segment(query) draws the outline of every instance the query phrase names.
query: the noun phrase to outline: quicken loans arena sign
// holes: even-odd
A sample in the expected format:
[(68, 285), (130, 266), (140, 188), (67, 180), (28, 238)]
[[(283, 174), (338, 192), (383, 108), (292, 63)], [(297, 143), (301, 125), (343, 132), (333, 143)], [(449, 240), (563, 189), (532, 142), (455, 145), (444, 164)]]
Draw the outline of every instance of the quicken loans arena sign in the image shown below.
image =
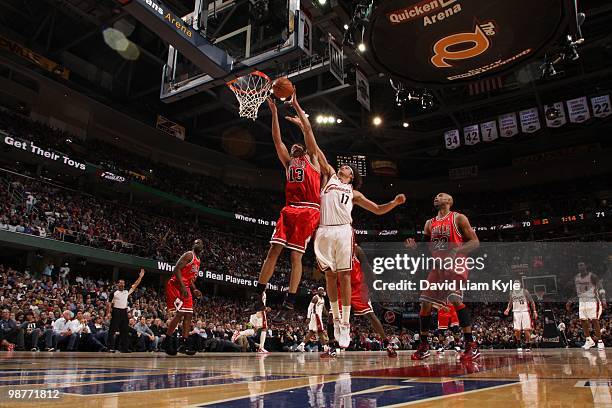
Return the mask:
[(431, 86), (442, 86), (460, 82), (467, 82), (483, 76), (499, 74), (540, 55), (553, 45), (567, 27), (569, 18), (574, 12), (565, 1), (552, 0), (387, 0), (378, 3), (371, 15), (365, 38), (369, 46), (366, 56), (374, 65), (394, 78), (415, 84)]

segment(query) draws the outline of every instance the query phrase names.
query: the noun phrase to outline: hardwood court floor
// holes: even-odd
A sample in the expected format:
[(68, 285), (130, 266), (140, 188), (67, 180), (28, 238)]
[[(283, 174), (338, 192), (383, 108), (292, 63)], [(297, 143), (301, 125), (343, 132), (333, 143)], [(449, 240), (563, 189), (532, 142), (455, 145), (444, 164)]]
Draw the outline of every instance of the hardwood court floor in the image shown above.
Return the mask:
[[(56, 406), (87, 407), (197, 407), (209, 404), (224, 407), (375, 407), (412, 405), (418, 407), (494, 407), (498, 408), (529, 407), (612, 407), (612, 351), (555, 349), (520, 353), (513, 351), (484, 351), (478, 363), (461, 364), (453, 351), (440, 356), (435, 353), (426, 361), (414, 362), (410, 360), (410, 352), (401, 352), (398, 358), (390, 359), (383, 353), (347, 352), (332, 360), (323, 360), (315, 353), (274, 353), (264, 357), (252, 354), (205, 353), (190, 357), (184, 356), (168, 357), (164, 354), (133, 353), (129, 354), (0, 352), (0, 407), (52, 407)], [(15, 398), (15, 390), (42, 390), (59, 390), (58, 399), (36, 399), (35, 391), (22, 393), (21, 399), (9, 398), (9, 390)]]

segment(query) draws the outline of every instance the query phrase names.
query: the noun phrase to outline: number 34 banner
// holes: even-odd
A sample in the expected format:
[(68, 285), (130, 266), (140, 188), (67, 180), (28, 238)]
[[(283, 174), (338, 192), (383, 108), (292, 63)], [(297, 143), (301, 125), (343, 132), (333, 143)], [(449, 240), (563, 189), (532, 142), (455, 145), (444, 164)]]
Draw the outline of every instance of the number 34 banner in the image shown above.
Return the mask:
[(461, 144), (459, 131), (458, 129), (455, 129), (447, 131), (444, 134), (445, 145), (446, 149), (454, 149), (460, 146)]

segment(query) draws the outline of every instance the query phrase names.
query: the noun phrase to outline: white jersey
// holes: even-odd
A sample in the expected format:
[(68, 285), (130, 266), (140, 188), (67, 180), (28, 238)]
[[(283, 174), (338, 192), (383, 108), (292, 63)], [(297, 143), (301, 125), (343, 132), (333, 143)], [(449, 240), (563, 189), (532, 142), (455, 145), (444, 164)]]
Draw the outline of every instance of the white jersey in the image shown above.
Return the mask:
[[(313, 318), (312, 314), (315, 314), (320, 317), (322, 316), (324, 305), (324, 298), (318, 295), (315, 295), (311, 301), (311, 305), (314, 304), (314, 308), (313, 306), (309, 318)], [(311, 309), (309, 306), (309, 310)]]
[(577, 294), (579, 301), (584, 302), (592, 302), (598, 300), (596, 287), (593, 283), (594, 275), (590, 272), (583, 276), (579, 274), (575, 276), (575, 285)]
[(520, 289), (518, 290), (513, 290), (511, 293), (512, 304), (512, 308), (513, 312), (525, 312), (529, 311), (529, 304), (527, 294), (525, 289)]
[(321, 193), (320, 225), (327, 226), (348, 225), (352, 224), (353, 192), (352, 185), (343, 183), (339, 179), (335, 173), (330, 178)]

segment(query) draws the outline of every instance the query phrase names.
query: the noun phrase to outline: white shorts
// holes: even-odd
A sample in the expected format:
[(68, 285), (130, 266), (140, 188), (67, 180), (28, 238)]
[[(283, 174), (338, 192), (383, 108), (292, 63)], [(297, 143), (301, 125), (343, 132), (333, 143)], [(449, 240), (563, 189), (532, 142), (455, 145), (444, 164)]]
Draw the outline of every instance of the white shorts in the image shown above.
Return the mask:
[(513, 324), (514, 330), (532, 330), (533, 326), (530, 311), (513, 311)]
[(324, 330), (324, 326), (322, 320), (322, 316), (315, 313), (311, 315), (308, 327), (308, 331), (319, 332)]
[(324, 271), (329, 270), (334, 272), (349, 271), (352, 269), (352, 261), (354, 240), (353, 230), (350, 224), (335, 226), (319, 226), (315, 236), (314, 249), (319, 267)]
[(262, 311), (261, 311), (254, 314), (250, 315), (250, 319), (249, 322), (254, 328), (255, 329), (261, 329), (259, 328), (267, 329), (267, 324), (266, 313)]
[(579, 301), (579, 319), (584, 320), (597, 320), (600, 318), (602, 311), (602, 306), (600, 300), (593, 300), (591, 301)]

